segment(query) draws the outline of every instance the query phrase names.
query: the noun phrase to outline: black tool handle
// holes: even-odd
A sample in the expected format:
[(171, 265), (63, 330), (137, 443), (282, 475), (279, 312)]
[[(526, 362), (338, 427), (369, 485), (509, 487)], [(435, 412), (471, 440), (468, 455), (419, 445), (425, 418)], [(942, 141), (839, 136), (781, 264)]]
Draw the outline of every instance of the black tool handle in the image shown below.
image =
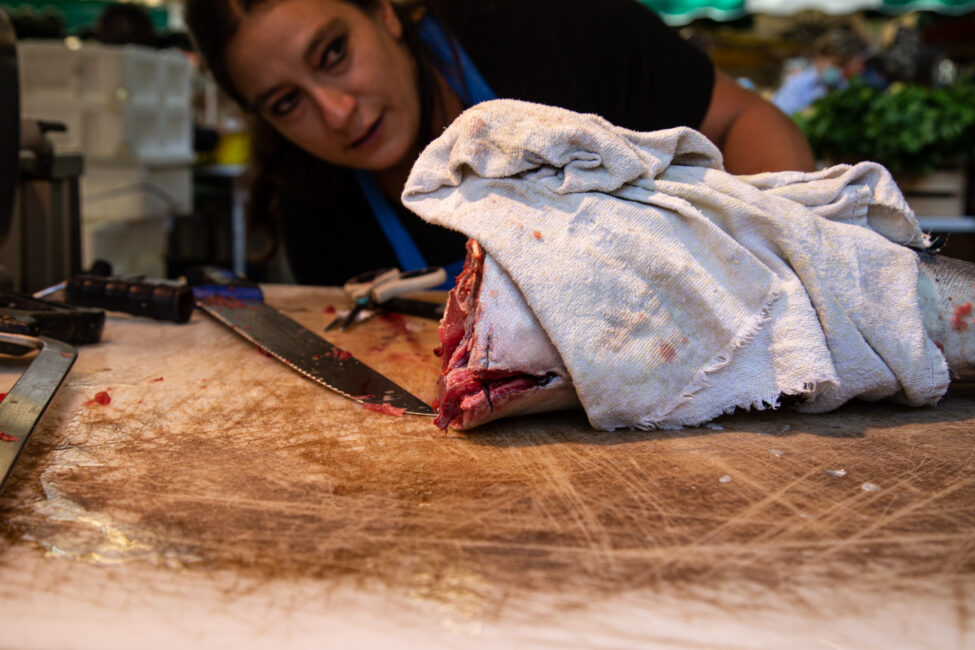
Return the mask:
[(194, 308), (194, 300), (192, 288), (186, 285), (171, 284), (158, 282), (136, 281), (90, 275), (74, 276), (66, 282), (66, 302), (73, 305), (94, 307), (152, 318), (158, 320), (184, 323), (188, 321)]

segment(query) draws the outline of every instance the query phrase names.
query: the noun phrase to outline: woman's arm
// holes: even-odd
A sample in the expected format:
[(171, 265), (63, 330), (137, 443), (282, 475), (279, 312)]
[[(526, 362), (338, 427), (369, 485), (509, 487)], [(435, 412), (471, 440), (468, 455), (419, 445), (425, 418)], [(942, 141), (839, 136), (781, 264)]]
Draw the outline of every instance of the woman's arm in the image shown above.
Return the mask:
[(808, 142), (794, 121), (769, 102), (717, 71), (710, 105), (699, 130), (720, 148), (723, 154), (725, 167), (730, 173), (739, 174), (790, 170), (815, 171), (815, 160)]

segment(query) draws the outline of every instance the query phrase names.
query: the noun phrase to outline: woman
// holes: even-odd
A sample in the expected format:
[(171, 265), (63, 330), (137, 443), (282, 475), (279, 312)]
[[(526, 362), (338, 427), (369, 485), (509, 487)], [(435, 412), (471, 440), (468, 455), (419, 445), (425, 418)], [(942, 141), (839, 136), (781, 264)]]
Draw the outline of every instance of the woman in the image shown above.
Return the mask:
[(290, 265), (298, 282), (334, 285), (363, 270), (386, 266), (451, 265), (463, 258), (463, 237), (423, 222), (399, 205), (400, 192), (417, 153), (466, 107), (489, 97), (510, 97), (600, 114), (614, 124), (641, 131), (684, 125), (698, 128), (723, 150), (728, 171), (743, 173), (788, 169), (811, 170), (815, 163), (798, 127), (770, 104), (716, 72), (704, 53), (688, 45), (636, 0), (440, 0), (402, 5), (383, 0), (187, 0), (186, 21), (218, 84), (257, 118), (259, 174), (254, 189), (254, 209), (259, 215), (262, 205), (278, 217)]
[[(850, 27), (843, 26), (832, 29), (819, 36), (813, 43), (811, 62), (804, 68), (788, 76), (770, 100), (783, 112), (790, 115), (804, 110), (818, 99), (827, 95), (833, 90), (845, 87), (851, 78), (864, 74), (869, 44)], [(871, 77), (876, 82), (876, 75)]]

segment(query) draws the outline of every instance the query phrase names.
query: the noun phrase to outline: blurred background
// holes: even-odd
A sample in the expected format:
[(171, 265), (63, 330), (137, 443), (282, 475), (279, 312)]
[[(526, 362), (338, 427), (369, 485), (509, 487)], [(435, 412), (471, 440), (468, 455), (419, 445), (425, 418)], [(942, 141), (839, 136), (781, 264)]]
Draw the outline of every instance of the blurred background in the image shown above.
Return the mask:
[[(0, 0), (0, 8), (10, 20), (16, 44), (20, 118), (33, 121), (33, 131), (22, 135), (18, 160), (0, 160), (0, 173), (16, 175), (12, 215), (0, 221), (0, 282), (33, 292), (105, 259), (116, 274), (176, 279), (192, 266), (213, 263), (261, 282), (291, 282), (287, 266), (267, 226), (247, 225), (249, 139), (246, 118), (216, 87), (193, 54), (177, 0), (115, 3), (92, 0)], [(776, 103), (797, 121), (809, 137), (821, 165), (872, 159), (886, 165), (895, 175), (926, 230), (946, 238), (945, 253), (975, 260), (973, 153), (975, 149), (975, 0), (643, 0), (686, 38), (709, 53), (717, 67)], [(0, 129), (17, 105), (0, 95)]]

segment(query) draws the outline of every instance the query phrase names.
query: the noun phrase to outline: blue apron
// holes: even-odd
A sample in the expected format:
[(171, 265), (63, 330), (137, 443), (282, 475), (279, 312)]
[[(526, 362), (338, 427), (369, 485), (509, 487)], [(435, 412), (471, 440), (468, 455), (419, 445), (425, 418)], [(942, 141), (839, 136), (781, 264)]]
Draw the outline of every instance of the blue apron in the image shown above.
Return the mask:
[[(417, 34), (429, 49), (439, 71), (466, 107), (496, 98), (495, 94), (457, 41), (449, 37), (435, 18), (426, 15), (416, 26)], [(428, 266), (424, 257), (382, 192), (373, 174), (364, 170), (355, 170), (356, 178), (376, 219), (392, 247), (403, 270), (421, 269)], [(464, 260), (462, 259), (445, 266), (449, 279), (442, 288), (452, 288), (456, 276), (461, 272)], [(453, 65), (455, 52), (459, 70)]]

